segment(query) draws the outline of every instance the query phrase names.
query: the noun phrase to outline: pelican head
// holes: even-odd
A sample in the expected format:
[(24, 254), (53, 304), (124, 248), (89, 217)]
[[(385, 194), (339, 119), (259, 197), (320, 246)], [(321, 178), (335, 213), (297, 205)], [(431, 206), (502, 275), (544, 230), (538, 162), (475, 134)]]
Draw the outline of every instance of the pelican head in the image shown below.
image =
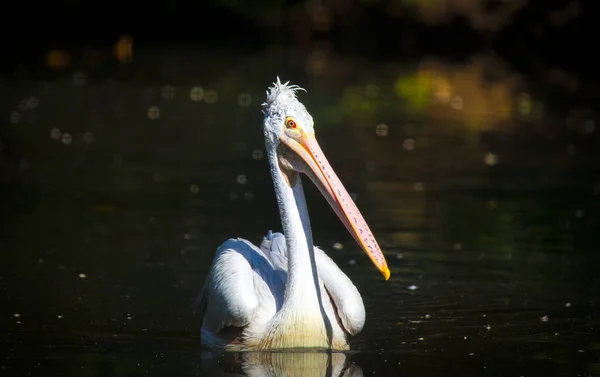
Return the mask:
[(319, 189), (353, 237), (365, 252), (387, 280), (390, 276), (390, 272), (382, 252), (369, 228), (355, 204), (328, 162), (317, 141), (315, 136), (313, 119), (304, 106), (297, 98), (296, 93), (305, 90), (288, 82), (283, 83), (278, 79), (267, 92), (267, 99), (263, 105), (265, 142), (268, 155), (277, 160), (280, 170), (288, 184), (292, 187), (297, 184), (296, 173), (305, 173)]
[(266, 102), (262, 104), (263, 112), (265, 116), (264, 121), (264, 129), (267, 148), (275, 149), (280, 142), (284, 137), (292, 138), (297, 137), (301, 131), (314, 134), (313, 119), (304, 106), (297, 98), (296, 93), (305, 89), (295, 85), (289, 85), (289, 81), (282, 84), (278, 76), (277, 80), (267, 92), (267, 97)]

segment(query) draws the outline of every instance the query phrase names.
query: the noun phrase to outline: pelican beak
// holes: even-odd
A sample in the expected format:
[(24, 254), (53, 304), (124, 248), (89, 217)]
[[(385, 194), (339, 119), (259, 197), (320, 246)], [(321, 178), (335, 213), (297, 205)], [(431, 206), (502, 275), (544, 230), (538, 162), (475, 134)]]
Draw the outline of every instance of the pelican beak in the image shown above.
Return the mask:
[(283, 133), (280, 140), (295, 152), (307, 164), (309, 169), (306, 173), (320, 190), (345, 226), (356, 241), (366, 253), (374, 264), (380, 271), (387, 281), (391, 275), (384, 256), (377, 242), (362, 215), (330, 165), (320, 147), (313, 133), (309, 133), (299, 130), (301, 138), (295, 139), (291, 138)]

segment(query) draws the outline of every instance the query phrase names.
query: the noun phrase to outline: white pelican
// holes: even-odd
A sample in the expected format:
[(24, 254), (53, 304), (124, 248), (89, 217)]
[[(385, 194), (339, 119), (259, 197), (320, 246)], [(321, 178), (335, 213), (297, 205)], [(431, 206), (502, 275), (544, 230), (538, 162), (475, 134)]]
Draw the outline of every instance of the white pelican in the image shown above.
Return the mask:
[(201, 332), (202, 343), (207, 346), (229, 350), (268, 350), (302, 348), (348, 350), (347, 334), (354, 335), (361, 331), (365, 320), (365, 311), (361, 296), (351, 281), (325, 253), (313, 244), (308, 212), (299, 172), (306, 174), (320, 190), (354, 238), (387, 280), (390, 274), (386, 261), (373, 235), (356, 206), (329, 164), (315, 138), (313, 118), (295, 96), (300, 87), (283, 83), (278, 79), (267, 92), (267, 99), (263, 105), (265, 143), (284, 235), (269, 232), (259, 247), (243, 239), (229, 239), (218, 248), (208, 276), (197, 300), (199, 310), (204, 314)]

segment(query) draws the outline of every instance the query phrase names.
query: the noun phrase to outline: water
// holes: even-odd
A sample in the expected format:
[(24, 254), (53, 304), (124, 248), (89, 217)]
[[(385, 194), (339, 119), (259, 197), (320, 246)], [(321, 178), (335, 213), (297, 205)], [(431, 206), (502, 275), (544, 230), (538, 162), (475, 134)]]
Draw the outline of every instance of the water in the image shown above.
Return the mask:
[[(213, 376), (231, 372), (252, 375), (541, 375), (564, 376), (600, 374), (598, 327), (598, 198), (600, 183), (594, 112), (582, 105), (558, 107), (533, 89), (538, 83), (526, 80), (485, 55), (454, 66), (428, 58), (418, 63), (370, 63), (372, 75), (351, 58), (320, 62), (320, 67), (345, 67), (331, 78), (293, 74), (299, 68), (276, 52), (233, 64), (226, 54), (195, 56), (142, 52), (137, 68), (120, 67), (108, 74), (82, 66), (58, 75), (24, 73), (3, 81), (3, 92), (11, 94), (1, 105), (6, 123), (1, 133), (2, 211), (0, 280), (3, 375), (186, 375)], [(359, 288), (368, 311), (365, 330), (351, 340), (352, 354), (220, 355), (201, 350), (198, 337), (201, 318), (193, 313), (192, 306), (218, 244), (235, 235), (258, 242), (268, 229), (279, 230), (277, 209), (264, 155), (259, 107), (266, 85), (273, 80), (275, 71), (309, 89), (301, 98), (315, 117), (318, 140), (374, 232), (388, 260), (393, 277), (385, 283), (309, 181), (305, 183), (316, 243), (326, 249)], [(493, 69), (496, 81), (484, 79)], [(196, 64), (178, 65), (185, 57)]]

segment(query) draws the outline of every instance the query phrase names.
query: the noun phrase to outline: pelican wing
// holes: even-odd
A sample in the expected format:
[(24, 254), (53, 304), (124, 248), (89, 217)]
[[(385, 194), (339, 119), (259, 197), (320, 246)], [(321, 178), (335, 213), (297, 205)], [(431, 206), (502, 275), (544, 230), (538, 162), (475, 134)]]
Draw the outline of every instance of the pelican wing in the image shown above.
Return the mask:
[[(315, 258), (319, 278), (323, 283), (331, 300), (333, 303), (344, 328), (349, 334), (355, 335), (361, 331), (364, 325), (366, 315), (362, 298), (356, 287), (348, 277), (323, 250), (316, 246), (314, 246)], [(287, 269), (287, 252), (285, 240), (285, 236), (280, 233), (273, 233), (269, 233), (261, 245), (261, 250), (270, 256), (268, 258), (282, 268)]]
[(202, 328), (216, 334), (226, 326), (245, 327), (255, 318), (259, 311), (275, 313), (283, 299), (283, 292), (285, 284), (286, 272), (278, 271), (263, 251), (245, 239), (229, 239), (218, 248), (208, 276), (197, 300), (197, 308), (204, 315)]
[(364, 325), (366, 315), (362, 298), (356, 287), (349, 278), (321, 248), (314, 246), (315, 256), (318, 274), (335, 306), (339, 317), (345, 330), (352, 335), (358, 334), (362, 329)]

